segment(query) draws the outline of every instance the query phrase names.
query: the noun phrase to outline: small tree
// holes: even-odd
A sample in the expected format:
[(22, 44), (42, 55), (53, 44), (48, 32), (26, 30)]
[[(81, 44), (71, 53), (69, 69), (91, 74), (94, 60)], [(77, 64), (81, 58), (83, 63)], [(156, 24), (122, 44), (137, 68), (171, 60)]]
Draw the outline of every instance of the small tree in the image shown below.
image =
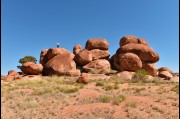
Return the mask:
[[(23, 64), (27, 62), (32, 62), (36, 63), (37, 61), (35, 57), (31, 56), (26, 56), (23, 58), (19, 59), (19, 63)], [(20, 66), (17, 66), (18, 69), (20, 69)]]

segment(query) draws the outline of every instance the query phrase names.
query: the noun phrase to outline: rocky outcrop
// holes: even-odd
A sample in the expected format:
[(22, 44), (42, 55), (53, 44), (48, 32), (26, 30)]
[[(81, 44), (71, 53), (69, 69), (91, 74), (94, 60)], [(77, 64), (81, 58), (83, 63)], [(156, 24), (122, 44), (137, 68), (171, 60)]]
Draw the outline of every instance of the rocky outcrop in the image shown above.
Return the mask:
[(164, 71), (169, 71), (167, 72), (171, 73), (173, 72), (168, 68), (166, 67), (162, 67), (158, 69), (159, 72)]
[(89, 82), (89, 77), (87, 73), (81, 73), (83, 74), (79, 77), (78, 78), (76, 81), (79, 83), (83, 83), (86, 84)]
[(92, 55), (90, 51), (85, 49), (83, 50), (82, 50), (75, 55), (74, 60), (76, 63), (82, 66), (83, 66), (91, 62), (92, 60)]
[(78, 44), (74, 46), (73, 49), (73, 54), (75, 55), (80, 51), (82, 50), (82, 46)]
[(68, 52), (64, 53), (59, 54), (48, 61), (45, 65), (43, 69), (43, 73), (46, 75), (65, 75), (70, 73), (69, 70), (75, 70), (76, 68), (76, 64), (73, 59), (74, 58), (72, 54)]
[(91, 38), (93, 39), (89, 39), (86, 43), (86, 44), (85, 48), (89, 50), (95, 49), (108, 50), (109, 46), (109, 44), (107, 40), (106, 39), (98, 38)]
[(19, 73), (14, 70), (10, 70), (9, 69), (8, 74), (7, 76), (3, 75), (1, 76), (1, 80), (12, 80), (19, 79), (20, 76)]
[(83, 67), (84, 70), (88, 72), (95, 73), (109, 73), (111, 68), (110, 65), (109, 61), (108, 61), (104, 59), (98, 59), (100, 60), (95, 60), (84, 66)]
[(141, 69), (142, 65), (141, 59), (135, 54), (131, 53), (127, 53), (123, 54), (122, 55), (120, 54), (118, 58), (120, 65), (121, 69), (124, 70), (131, 71), (135, 71)]
[(48, 49), (45, 49), (41, 51), (40, 56), (40, 65), (41, 63), (43, 67), (47, 62), (48, 61), (47, 54)]
[(163, 78), (165, 78), (165, 80), (169, 80), (173, 77), (172, 74), (167, 71), (161, 71), (161, 73), (160, 71), (158, 75)]
[(110, 52), (107, 50), (93, 49), (94, 50), (90, 50), (91, 54), (92, 54), (92, 58), (93, 60), (102, 59), (106, 59), (110, 56)]
[(42, 73), (43, 67), (41, 64), (36, 64), (33, 62), (28, 62), (24, 63), (20, 68), (21, 70), (24, 74), (33, 75), (37, 75)]
[(61, 54), (67, 54), (68, 53), (72, 55), (73, 58), (74, 56), (74, 54), (73, 54), (69, 51), (63, 48), (50, 48), (49, 50), (48, 48), (47, 55), (48, 61), (54, 57)]
[(116, 54), (114, 54), (111, 58), (111, 64), (114, 69), (120, 71), (134, 71), (138, 70), (143, 69), (147, 71), (149, 75), (153, 75), (153, 76), (157, 75), (157, 70), (155, 64), (159, 59), (159, 55), (150, 47), (145, 39), (136, 37), (137, 36), (132, 36), (128, 35), (121, 38), (119, 43), (120, 47), (120, 48), (117, 49)]

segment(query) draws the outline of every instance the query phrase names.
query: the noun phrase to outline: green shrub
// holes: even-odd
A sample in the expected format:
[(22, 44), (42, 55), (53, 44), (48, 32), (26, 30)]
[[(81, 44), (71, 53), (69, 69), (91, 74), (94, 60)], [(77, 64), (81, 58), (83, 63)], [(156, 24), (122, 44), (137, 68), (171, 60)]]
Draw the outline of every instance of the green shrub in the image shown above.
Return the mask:
[(126, 106), (129, 107), (135, 108), (137, 106), (137, 102), (131, 101), (133, 102), (126, 103)]
[(101, 102), (105, 103), (109, 103), (111, 101), (111, 97), (107, 95), (100, 95), (99, 100)]
[(138, 79), (142, 80), (146, 79), (146, 77), (148, 74), (149, 73), (145, 70), (140, 69), (142, 70), (137, 70), (135, 71), (135, 75), (136, 79)]
[(120, 103), (126, 99), (127, 98), (123, 95), (118, 95), (114, 97), (113, 100), (113, 104), (118, 105), (120, 104), (118, 103)]

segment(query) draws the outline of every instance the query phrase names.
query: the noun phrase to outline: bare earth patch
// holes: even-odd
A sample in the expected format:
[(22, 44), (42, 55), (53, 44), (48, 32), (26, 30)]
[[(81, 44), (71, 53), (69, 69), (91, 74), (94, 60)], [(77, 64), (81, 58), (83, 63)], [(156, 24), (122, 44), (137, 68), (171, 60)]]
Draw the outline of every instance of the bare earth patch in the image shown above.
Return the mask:
[(179, 82), (165, 81), (158, 79), (151, 81), (138, 81), (124, 80), (120, 77), (111, 76), (112, 78), (104, 76), (92, 75), (90, 83), (85, 85), (80, 83), (76, 83), (76, 77), (47, 77), (39, 76), (25, 77), (24, 80), (8, 81), (1, 81), (1, 117), (4, 119), (68, 119), (179, 119)]

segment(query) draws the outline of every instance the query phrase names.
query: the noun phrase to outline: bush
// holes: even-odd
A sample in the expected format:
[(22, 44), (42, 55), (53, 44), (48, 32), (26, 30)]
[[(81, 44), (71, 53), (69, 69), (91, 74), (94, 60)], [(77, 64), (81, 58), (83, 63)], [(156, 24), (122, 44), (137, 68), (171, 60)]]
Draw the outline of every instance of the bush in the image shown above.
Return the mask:
[(136, 72), (135, 70), (135, 75), (136, 79), (140, 79), (141, 80), (146, 79), (146, 77), (148, 74), (149, 73), (145, 70), (137, 70)]
[(32, 62), (36, 63), (37, 61), (35, 57), (31, 56), (25, 56), (25, 57), (20, 59), (19, 62), (19, 63), (23, 64), (27, 62)]

